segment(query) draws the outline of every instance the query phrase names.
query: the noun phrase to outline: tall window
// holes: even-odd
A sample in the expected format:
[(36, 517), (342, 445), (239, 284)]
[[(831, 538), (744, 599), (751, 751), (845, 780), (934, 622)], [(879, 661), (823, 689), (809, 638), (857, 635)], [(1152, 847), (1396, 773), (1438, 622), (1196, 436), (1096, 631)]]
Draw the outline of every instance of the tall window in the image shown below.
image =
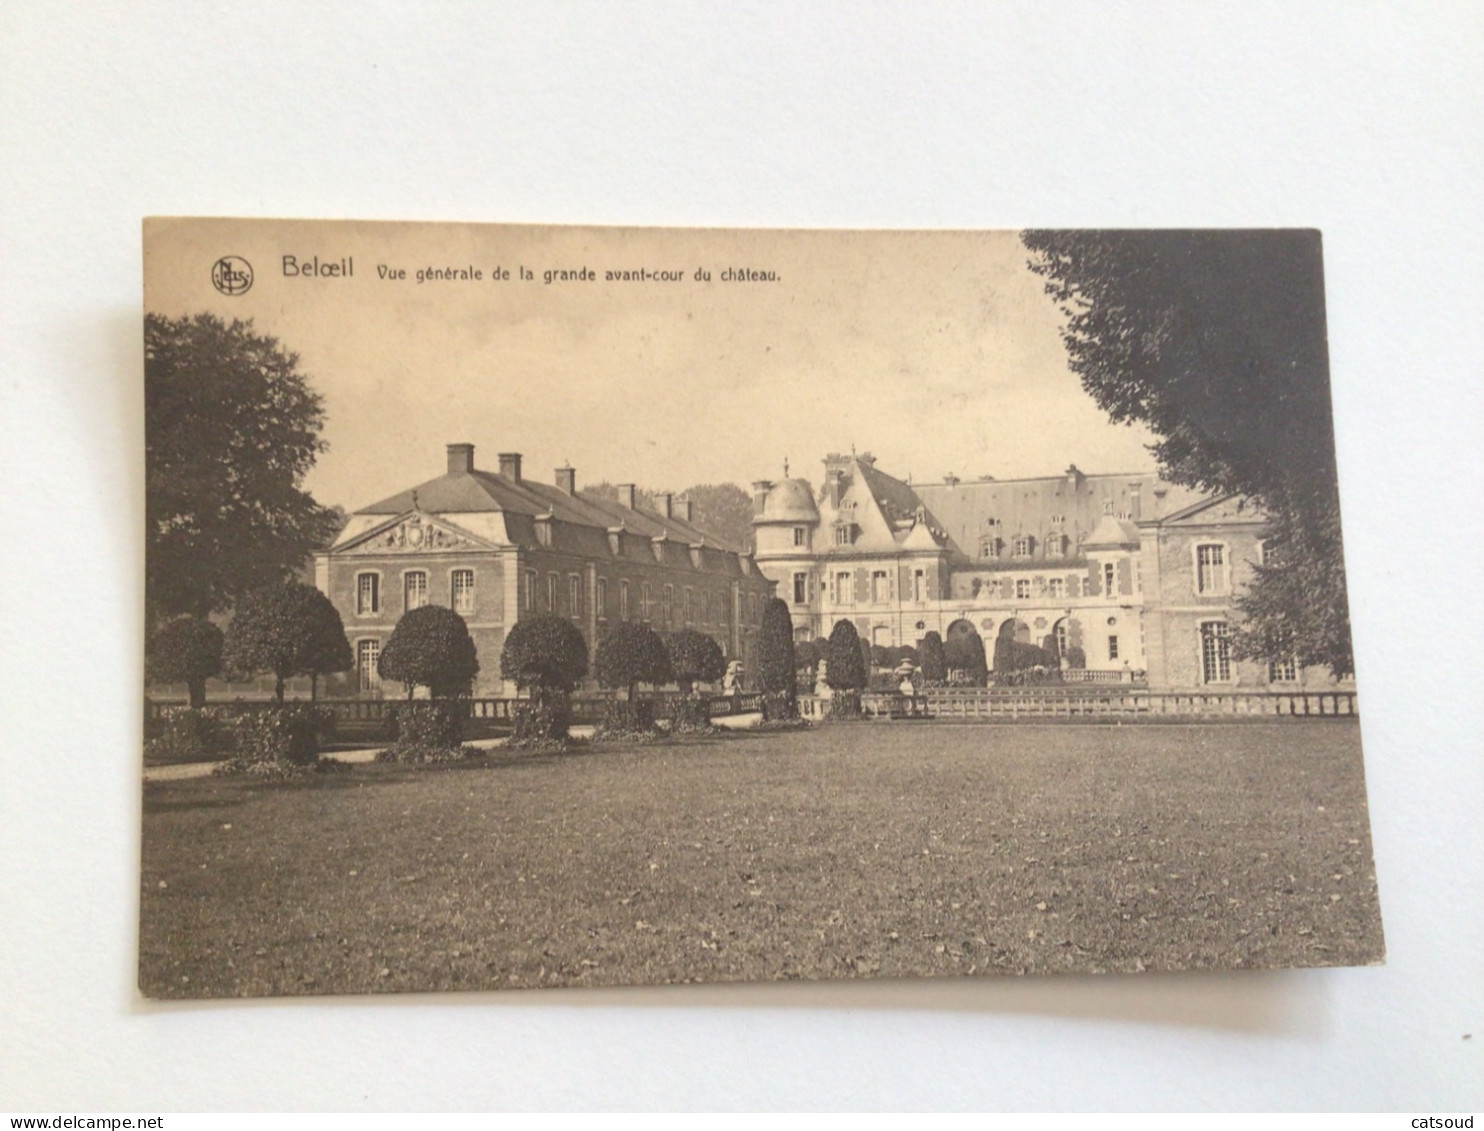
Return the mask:
[(598, 578), (596, 589), (596, 616), (601, 617), (606, 617), (608, 613), (608, 583), (606, 578)]
[(1201, 653), (1203, 683), (1228, 683), (1231, 679), (1229, 633), (1228, 625), (1223, 621), (1203, 622), (1200, 627)]
[(926, 574), (924, 569), (915, 569), (913, 577), (913, 598), (914, 602), (924, 602), (926, 599)]
[(848, 545), (852, 543), (853, 539), (853, 529), (851, 525), (847, 523), (839, 523), (834, 528), (834, 541), (836, 545)]
[(1062, 552), (1062, 541), (1063, 535), (1059, 532), (1052, 532), (1045, 538), (1045, 553), (1047, 557), (1059, 557)]
[(551, 613), (556, 613), (558, 608), (558, 575), (552, 573), (547, 575), (546, 594), (546, 610)]
[(1114, 596), (1116, 591), (1116, 568), (1114, 563), (1108, 562), (1103, 564), (1103, 582), (1104, 592), (1106, 596)]
[(621, 579), (619, 585), (620, 615), (621, 620), (628, 620), (630, 613), (630, 603), (629, 599), (630, 591), (629, 582), (625, 579)]
[(1015, 538), (1013, 544), (1013, 555), (1017, 557), (1024, 557), (1029, 556), (1031, 549), (1031, 540), (1029, 536), (1025, 535), (1020, 535)]
[(693, 623), (693, 589), (687, 586), (684, 591), (683, 602), (683, 620), (686, 625)]
[(1220, 544), (1203, 544), (1196, 547), (1196, 589), (1199, 594), (1225, 594), (1228, 590), (1228, 585), (1224, 546)]
[(1020, 600), (1029, 599), (1031, 595), (1031, 583), (1029, 578), (1019, 578), (1015, 580), (1015, 597)]
[(995, 534), (986, 534), (979, 539), (979, 557), (986, 559), (994, 559), (999, 557), (1000, 549), (1000, 540)]
[(793, 527), (793, 545), (797, 547), (805, 546), (807, 541), (807, 532), (806, 527)]
[(357, 614), (362, 616), (375, 614), (380, 612), (379, 575), (372, 573), (362, 573), (357, 576)]
[(836, 602), (843, 604), (853, 603), (854, 591), (854, 584), (853, 573), (843, 571), (836, 574)]
[(873, 571), (871, 577), (871, 599), (873, 603), (885, 603), (888, 599), (888, 576), (886, 571)]
[(469, 569), (456, 569), (451, 572), (451, 604), (454, 611), (463, 614), (473, 613), (475, 606), (474, 571)]
[(409, 611), (423, 607), (428, 603), (427, 582), (427, 574), (423, 571), (410, 571), (404, 575), (404, 610)]
[(1269, 682), (1295, 682), (1297, 678), (1297, 665), (1294, 657), (1290, 656), (1269, 662)]
[(357, 668), (359, 689), (363, 692), (371, 692), (380, 689), (380, 677), (377, 669), (380, 647), (379, 639), (363, 639), (357, 643)]
[(1119, 639), (1117, 635), (1108, 635), (1108, 656), (1109, 660), (1117, 660), (1119, 657)]
[(524, 576), (523, 607), (528, 612), (534, 612), (536, 607), (537, 576), (535, 570), (527, 570)]
[(1047, 580), (1047, 596), (1053, 598), (1061, 598), (1065, 596), (1065, 579), (1060, 577), (1054, 577)]
[(651, 610), (652, 600), (650, 582), (641, 582), (640, 599), (640, 618), (646, 621), (651, 620)]
[(793, 574), (793, 604), (804, 604), (808, 601), (807, 585), (808, 577), (807, 573), (797, 572)]
[(1057, 656), (1059, 659), (1066, 656), (1069, 641), (1066, 620), (1061, 620), (1055, 625), (1053, 631), (1053, 638)]
[(581, 578), (577, 575), (569, 575), (569, 612), (572, 617), (581, 617), (583, 610)]
[(662, 624), (668, 627), (672, 623), (673, 603), (673, 586), (667, 584), (662, 587), (661, 610), (661, 618)]

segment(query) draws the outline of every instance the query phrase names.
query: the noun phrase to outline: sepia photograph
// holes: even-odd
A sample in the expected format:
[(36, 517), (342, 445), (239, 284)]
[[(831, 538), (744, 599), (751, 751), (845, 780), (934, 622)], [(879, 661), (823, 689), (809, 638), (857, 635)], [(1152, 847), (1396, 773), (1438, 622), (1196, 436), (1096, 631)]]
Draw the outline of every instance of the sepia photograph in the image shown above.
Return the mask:
[(1080, 974), (1377, 965), (1385, 953), (1368, 814), (1336, 475), (1321, 233), (1297, 229), (932, 231), (625, 228), (157, 217), (144, 225), (145, 665), (138, 989), (148, 999), (189, 999), (838, 979)]

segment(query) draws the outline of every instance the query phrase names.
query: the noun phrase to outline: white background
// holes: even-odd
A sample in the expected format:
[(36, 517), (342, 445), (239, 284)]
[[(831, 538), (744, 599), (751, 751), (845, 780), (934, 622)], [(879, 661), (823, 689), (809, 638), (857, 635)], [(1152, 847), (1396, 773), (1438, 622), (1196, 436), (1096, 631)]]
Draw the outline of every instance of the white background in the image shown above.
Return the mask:
[[(1484, 953), (1479, 569), (1484, 177), (1484, 10), (1475, 4), (621, 5), (388, 3), (46, 4), (29, 0), (0, 7), (0, 528), (0, 1108), (52, 1111), (571, 1107), (1286, 1108), (1457, 1110), (1484, 1102)], [(147, 213), (739, 226), (1310, 226), (1324, 229), (1339, 457), (1377, 861), (1390, 957), (1385, 968), (1257, 974), (753, 987), (148, 1006), (135, 996), (142, 517), (139, 219)]]

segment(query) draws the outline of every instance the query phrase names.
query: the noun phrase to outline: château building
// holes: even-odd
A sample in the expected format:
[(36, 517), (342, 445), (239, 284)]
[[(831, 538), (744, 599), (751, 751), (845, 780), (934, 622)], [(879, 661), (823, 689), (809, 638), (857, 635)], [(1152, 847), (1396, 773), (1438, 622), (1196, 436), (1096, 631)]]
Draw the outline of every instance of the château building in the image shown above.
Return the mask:
[(1236, 496), (1212, 497), (1161, 481), (1154, 473), (1086, 474), (1073, 465), (1059, 476), (1013, 480), (946, 478), (940, 483), (911, 484), (881, 471), (870, 454), (831, 454), (824, 460), (824, 481), (818, 492), (801, 477), (753, 483), (756, 562), (789, 606), (797, 640), (826, 637), (842, 618), (853, 622), (862, 639), (879, 646), (918, 645), (929, 630), (948, 640), (967, 634), (979, 635), (992, 658), (995, 640), (1003, 637), (1051, 649), (1072, 679), (1120, 681), (1146, 679), (1153, 689), (1330, 687), (1328, 672), (1233, 659), (1229, 642), (1236, 596), (1261, 560), (1265, 517), (1252, 502)]
[[(550, 613), (572, 619), (592, 647), (612, 623), (635, 619), (662, 631), (691, 627), (714, 637), (730, 659), (738, 659), (750, 670), (763, 607), (773, 588), (745, 549), (723, 543), (692, 525), (689, 500), (659, 494), (654, 510), (637, 506), (634, 485), (621, 485), (617, 502), (579, 495), (574, 468), (558, 468), (551, 484), (525, 478), (520, 453), (500, 453), (497, 472), (477, 468), (473, 444), (448, 444), (446, 473), (354, 512), (333, 545), (315, 556), (315, 582), (339, 610), (355, 657), (355, 671), (331, 684), (329, 694), (381, 695), (376, 660), (401, 615), (428, 603), (448, 606), (466, 619), (481, 665), (473, 690), (476, 695), (511, 694), (514, 688), (500, 679), (499, 660), (506, 633), (521, 617)], [(402, 694), (400, 684), (385, 693)]]

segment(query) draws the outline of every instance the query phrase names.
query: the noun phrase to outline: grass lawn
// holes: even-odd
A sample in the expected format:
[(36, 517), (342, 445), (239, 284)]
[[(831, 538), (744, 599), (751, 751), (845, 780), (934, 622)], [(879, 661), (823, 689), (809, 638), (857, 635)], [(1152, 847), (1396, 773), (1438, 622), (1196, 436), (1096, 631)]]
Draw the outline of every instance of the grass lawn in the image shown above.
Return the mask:
[(279, 784), (208, 778), (145, 785), (140, 986), (154, 998), (843, 977), (1359, 964), (1380, 961), (1383, 949), (1365, 803), (1358, 725), (1346, 720), (1231, 725), (1136, 726), (865, 724), (540, 756), (497, 753), (459, 767), (356, 766), (353, 772)]

